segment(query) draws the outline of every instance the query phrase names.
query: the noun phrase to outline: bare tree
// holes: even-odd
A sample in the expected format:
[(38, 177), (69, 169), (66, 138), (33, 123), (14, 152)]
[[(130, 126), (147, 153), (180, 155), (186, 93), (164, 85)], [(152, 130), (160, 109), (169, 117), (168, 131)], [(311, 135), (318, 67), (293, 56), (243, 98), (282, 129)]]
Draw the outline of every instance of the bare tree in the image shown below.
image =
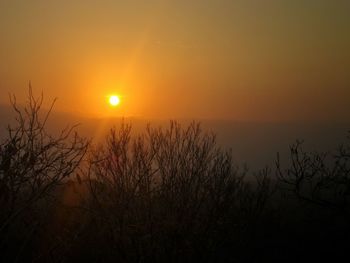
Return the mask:
[(276, 163), (277, 167), (277, 175), (281, 183), (281, 186), (292, 192), (297, 198), (305, 203), (329, 210), (334, 214), (340, 215), (349, 219), (350, 213), (350, 148), (348, 144), (343, 145), (333, 154), (331, 153), (305, 152), (302, 147), (302, 142), (299, 141), (290, 147), (290, 157), (291, 165), (286, 169), (282, 168), (279, 156)]
[(221, 150), (216, 144), (215, 135), (203, 132), (199, 124), (194, 122), (184, 129), (178, 122), (171, 122), (167, 129), (148, 127), (145, 133), (132, 138), (130, 125), (123, 124), (119, 130), (112, 129), (104, 144), (92, 151), (90, 162), (89, 181), (91, 191), (90, 208), (94, 218), (93, 222), (98, 225), (100, 238), (107, 239), (105, 247), (110, 247), (115, 254), (111, 258), (128, 261), (157, 260), (172, 260), (176, 257), (208, 260), (207, 256), (221, 247), (229, 239), (238, 246), (248, 239), (247, 235), (249, 226), (261, 213), (266, 204), (268, 194), (270, 190), (266, 171), (262, 172), (257, 185), (251, 185), (244, 181), (246, 170), (240, 171), (233, 163), (230, 151)]
[[(14, 125), (9, 125), (7, 129), (7, 137), (0, 145), (0, 207), (1, 211), (0, 220), (0, 234), (2, 238), (0, 246), (6, 242), (5, 236), (9, 229), (15, 222), (23, 220), (33, 220), (29, 212), (33, 207), (41, 201), (47, 198), (50, 193), (76, 170), (81, 162), (88, 148), (88, 141), (78, 136), (73, 127), (67, 127), (56, 137), (49, 134), (46, 128), (47, 121), (54, 105), (54, 100), (49, 109), (43, 117), (40, 116), (43, 99), (43, 94), (38, 98), (34, 98), (31, 87), (29, 87), (28, 101), (24, 109), (17, 105), (15, 96), (10, 97), (11, 103), (16, 115)], [(33, 226), (34, 222), (28, 223)]]

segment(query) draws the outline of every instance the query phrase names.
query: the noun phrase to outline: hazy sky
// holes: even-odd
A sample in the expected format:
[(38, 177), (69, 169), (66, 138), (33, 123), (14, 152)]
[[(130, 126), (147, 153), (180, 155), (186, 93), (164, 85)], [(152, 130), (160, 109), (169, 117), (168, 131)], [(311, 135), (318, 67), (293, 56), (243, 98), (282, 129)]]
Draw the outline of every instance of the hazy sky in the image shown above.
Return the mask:
[[(14, 93), (22, 100), (30, 80), (35, 91), (44, 91), (47, 99), (59, 98), (56, 109), (96, 117), (112, 114), (116, 115), (167, 118), (212, 118), (242, 120), (330, 120), (345, 121), (350, 119), (350, 0), (282, 0), (278, 1), (260, 0), (128, 0), (124, 1), (112, 0), (30, 0), (0, 0), (0, 103), (6, 103), (8, 92)], [(117, 92), (123, 101), (117, 109), (110, 109), (106, 102), (106, 95)]]

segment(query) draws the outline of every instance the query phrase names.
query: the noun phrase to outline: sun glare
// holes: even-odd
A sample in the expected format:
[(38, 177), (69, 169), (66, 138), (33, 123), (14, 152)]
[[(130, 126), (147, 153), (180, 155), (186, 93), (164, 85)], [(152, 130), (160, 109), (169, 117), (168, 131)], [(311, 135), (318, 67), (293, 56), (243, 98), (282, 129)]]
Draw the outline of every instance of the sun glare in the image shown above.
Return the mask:
[(115, 107), (115, 106), (119, 105), (120, 101), (120, 98), (118, 96), (114, 95), (113, 95), (109, 97), (109, 101), (110, 105)]

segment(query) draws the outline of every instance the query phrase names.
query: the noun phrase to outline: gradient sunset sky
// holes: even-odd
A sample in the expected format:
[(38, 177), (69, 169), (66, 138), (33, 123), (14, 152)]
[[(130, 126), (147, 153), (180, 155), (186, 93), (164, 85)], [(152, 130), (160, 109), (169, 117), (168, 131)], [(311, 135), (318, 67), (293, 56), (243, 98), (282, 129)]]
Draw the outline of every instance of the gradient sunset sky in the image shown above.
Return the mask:
[[(278, 1), (260, 0), (126, 0), (59, 0), (0, 0), (0, 104), (8, 104), (8, 93), (15, 93), (19, 101), (23, 101), (30, 80), (35, 92), (43, 91), (47, 100), (58, 97), (56, 110), (93, 117), (118, 116), (131, 116), (147, 118), (202, 118), (253, 121), (289, 121), (293, 120), (350, 121), (350, 0), (282, 0)], [(113, 109), (106, 103), (106, 97), (111, 93), (121, 95), (121, 105)]]

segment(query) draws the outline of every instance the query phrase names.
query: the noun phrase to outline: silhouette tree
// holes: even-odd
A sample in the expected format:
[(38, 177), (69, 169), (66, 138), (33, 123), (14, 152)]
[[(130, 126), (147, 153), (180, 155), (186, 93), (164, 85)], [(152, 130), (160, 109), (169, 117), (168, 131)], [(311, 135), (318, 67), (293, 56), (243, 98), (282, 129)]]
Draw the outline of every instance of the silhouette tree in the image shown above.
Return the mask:
[(349, 220), (350, 216), (350, 149), (349, 144), (345, 144), (341, 145), (335, 154), (328, 153), (306, 152), (302, 149), (302, 142), (298, 141), (290, 147), (290, 158), (291, 164), (289, 168), (283, 170), (279, 156), (276, 163), (277, 169), (277, 175), (281, 183), (300, 200), (311, 205), (327, 210), (333, 214), (342, 216)]
[(40, 209), (46, 208), (42, 203), (47, 201), (49, 196), (58, 184), (60, 184), (76, 170), (81, 162), (88, 148), (88, 142), (85, 138), (80, 138), (74, 130), (75, 127), (67, 127), (56, 137), (49, 134), (46, 129), (46, 124), (55, 102), (54, 100), (50, 108), (45, 115), (41, 119), (40, 115), (43, 98), (43, 94), (38, 98), (34, 98), (31, 87), (29, 87), (28, 102), (26, 106), (22, 109), (17, 105), (15, 96), (10, 97), (12, 106), (16, 114), (14, 125), (8, 126), (7, 132), (7, 136), (0, 145), (0, 233), (1, 239), (0, 244), (0, 248), (4, 249), (8, 249), (11, 242), (16, 244), (11, 248), (18, 249), (13, 253), (18, 258), (23, 250), (33, 238), (40, 222), (35, 219), (35, 213), (33, 209), (40, 203)]
[[(224, 254), (224, 246), (239, 247), (249, 242), (255, 222), (263, 211), (271, 191), (267, 173), (262, 172), (258, 184), (250, 184), (244, 180), (247, 170), (240, 171), (233, 163), (230, 151), (221, 150), (216, 144), (215, 135), (203, 132), (199, 124), (194, 122), (184, 129), (178, 122), (171, 122), (167, 129), (148, 127), (145, 133), (135, 137), (131, 137), (131, 126), (123, 123), (119, 130), (112, 129), (105, 143), (92, 151), (88, 175), (91, 194), (89, 204), (93, 220), (87, 229), (99, 229), (99, 234), (93, 233), (93, 240), (100, 240), (102, 249), (100, 255), (106, 260), (106, 255), (110, 255), (110, 260), (139, 261), (145, 260), (158, 261), (173, 261), (179, 257), (188, 260), (207, 260), (217, 254), (219, 250)], [(109, 248), (107, 253), (103, 248)]]

